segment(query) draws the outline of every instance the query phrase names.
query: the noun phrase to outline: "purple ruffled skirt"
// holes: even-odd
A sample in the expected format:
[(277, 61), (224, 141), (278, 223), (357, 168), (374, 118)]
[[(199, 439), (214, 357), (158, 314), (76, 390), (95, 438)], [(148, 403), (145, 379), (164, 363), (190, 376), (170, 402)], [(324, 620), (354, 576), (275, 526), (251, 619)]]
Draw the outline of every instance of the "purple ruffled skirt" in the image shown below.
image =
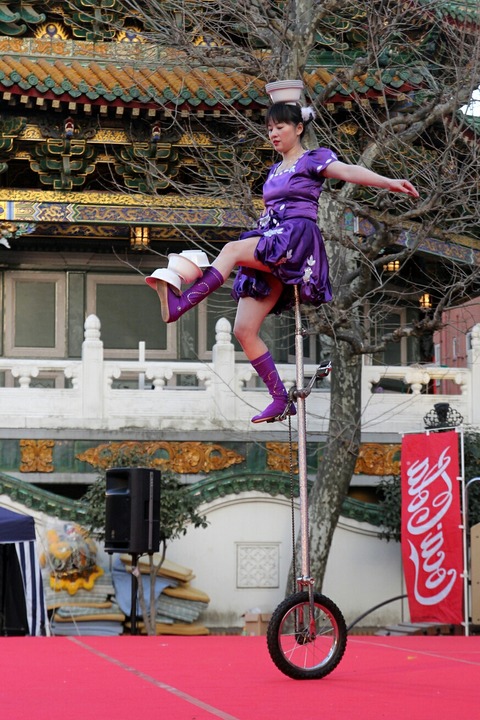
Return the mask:
[[(314, 221), (299, 217), (294, 217), (280, 221), (272, 214), (267, 225), (241, 234), (239, 240), (258, 236), (259, 240), (255, 252), (255, 257), (270, 269), (272, 274), (280, 280), (285, 286), (280, 298), (271, 312), (277, 314), (292, 307), (294, 303), (293, 285), (299, 285), (301, 303), (318, 306), (332, 299), (328, 262), (321, 232)], [(269, 295), (270, 287), (264, 272), (240, 266), (233, 285), (232, 296), (236, 301), (243, 297), (263, 298)]]

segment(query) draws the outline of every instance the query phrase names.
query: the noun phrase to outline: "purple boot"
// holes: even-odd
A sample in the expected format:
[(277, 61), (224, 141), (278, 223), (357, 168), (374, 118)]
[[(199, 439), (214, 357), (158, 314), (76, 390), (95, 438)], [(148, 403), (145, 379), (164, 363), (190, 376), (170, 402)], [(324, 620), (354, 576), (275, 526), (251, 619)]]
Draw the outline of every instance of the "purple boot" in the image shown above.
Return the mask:
[(186, 312), (199, 303), (223, 284), (224, 280), (220, 272), (213, 267), (208, 267), (201, 278), (196, 281), (186, 290), (180, 296), (176, 293), (171, 284), (163, 280), (157, 280), (156, 287), (161, 303), (161, 311), (163, 320), (167, 323), (174, 322)]
[[(285, 387), (281, 380), (271, 355), (268, 351), (263, 355), (251, 362), (252, 366), (266, 385), (269, 392), (273, 400), (263, 412), (253, 417), (251, 421), (254, 423), (269, 422), (273, 422), (287, 410), (288, 401), (288, 395)], [(296, 415), (296, 410), (293, 403), (289, 409), (289, 415)]]

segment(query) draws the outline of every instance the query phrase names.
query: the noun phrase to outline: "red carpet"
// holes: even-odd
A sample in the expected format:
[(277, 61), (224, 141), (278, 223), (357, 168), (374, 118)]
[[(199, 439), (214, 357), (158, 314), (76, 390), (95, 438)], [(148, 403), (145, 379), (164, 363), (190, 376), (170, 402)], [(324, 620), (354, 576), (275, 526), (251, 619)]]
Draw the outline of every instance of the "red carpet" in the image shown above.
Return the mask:
[(301, 716), (315, 720), (381, 720), (441, 720), (458, 717), (473, 720), (479, 716), (480, 637), (350, 637), (345, 655), (338, 668), (322, 680), (293, 681), (280, 673), (270, 659), (264, 637), (163, 637), (3, 638), (0, 642), (0, 700), (1, 718), (7, 720), (82, 720), (93, 718), (104, 720), (213, 720), (291, 720)]

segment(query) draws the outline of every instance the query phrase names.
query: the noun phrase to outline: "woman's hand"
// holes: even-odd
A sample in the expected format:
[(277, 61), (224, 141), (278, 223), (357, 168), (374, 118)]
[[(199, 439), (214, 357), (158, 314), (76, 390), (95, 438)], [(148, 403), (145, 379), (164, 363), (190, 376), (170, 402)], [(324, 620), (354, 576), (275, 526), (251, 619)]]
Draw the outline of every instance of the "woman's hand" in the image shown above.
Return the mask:
[(391, 192), (399, 192), (404, 193), (411, 196), (415, 198), (419, 198), (419, 193), (409, 181), (404, 179), (389, 179), (389, 185), (387, 189)]

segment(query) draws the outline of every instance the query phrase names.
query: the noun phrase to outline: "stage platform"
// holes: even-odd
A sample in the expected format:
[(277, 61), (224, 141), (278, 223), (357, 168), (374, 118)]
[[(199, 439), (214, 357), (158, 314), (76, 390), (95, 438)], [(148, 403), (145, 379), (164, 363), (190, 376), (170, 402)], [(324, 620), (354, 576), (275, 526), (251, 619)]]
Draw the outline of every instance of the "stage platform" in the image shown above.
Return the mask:
[(345, 655), (336, 670), (322, 680), (294, 681), (280, 673), (270, 659), (264, 637), (220, 636), (194, 637), (86, 637), (4, 638), (0, 641), (0, 707), (3, 720), (45, 720), (98, 718), (104, 720), (292, 720), (300, 717), (315, 720), (381, 720), (440, 720), (457, 717), (473, 720), (480, 716), (479, 686), (480, 676), (480, 637), (439, 636), (387, 637), (351, 636)]

